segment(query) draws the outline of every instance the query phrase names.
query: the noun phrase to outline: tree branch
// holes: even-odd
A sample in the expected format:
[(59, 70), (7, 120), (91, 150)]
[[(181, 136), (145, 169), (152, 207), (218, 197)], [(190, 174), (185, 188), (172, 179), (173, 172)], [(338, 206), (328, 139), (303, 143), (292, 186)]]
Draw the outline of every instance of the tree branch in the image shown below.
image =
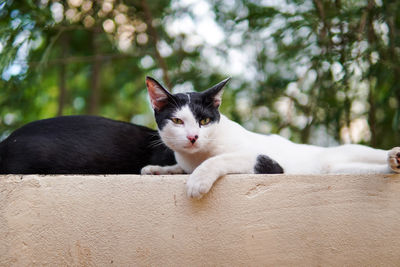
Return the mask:
[(153, 42), (155, 56), (160, 66), (163, 71), (163, 80), (165, 84), (169, 89), (170, 87), (170, 80), (169, 78), (167, 65), (164, 59), (159, 52), (157, 45), (158, 45), (159, 39), (158, 33), (152, 24), (153, 20), (151, 12), (146, 0), (141, 0), (140, 2), (144, 12), (144, 17), (148, 28), (148, 32)]

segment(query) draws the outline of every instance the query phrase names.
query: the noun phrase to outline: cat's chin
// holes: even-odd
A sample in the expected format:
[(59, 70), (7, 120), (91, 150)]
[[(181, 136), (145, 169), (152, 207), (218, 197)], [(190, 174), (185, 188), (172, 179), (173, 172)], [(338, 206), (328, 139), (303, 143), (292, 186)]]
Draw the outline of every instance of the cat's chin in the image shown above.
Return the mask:
[(196, 146), (186, 146), (188, 147), (183, 147), (179, 149), (175, 149), (175, 151), (182, 153), (190, 154), (194, 154), (200, 152), (200, 147)]

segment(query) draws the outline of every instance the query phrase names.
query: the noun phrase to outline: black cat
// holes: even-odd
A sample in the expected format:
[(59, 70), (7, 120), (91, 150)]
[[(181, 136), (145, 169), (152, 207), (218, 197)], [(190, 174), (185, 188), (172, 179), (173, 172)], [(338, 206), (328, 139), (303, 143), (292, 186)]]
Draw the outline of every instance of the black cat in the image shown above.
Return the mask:
[(95, 116), (63, 116), (29, 123), (13, 132), (10, 136), (0, 143), (0, 174), (139, 174), (142, 167), (150, 164), (161, 165), (170, 165), (176, 162), (172, 150), (163, 145), (157, 132), (145, 127)]

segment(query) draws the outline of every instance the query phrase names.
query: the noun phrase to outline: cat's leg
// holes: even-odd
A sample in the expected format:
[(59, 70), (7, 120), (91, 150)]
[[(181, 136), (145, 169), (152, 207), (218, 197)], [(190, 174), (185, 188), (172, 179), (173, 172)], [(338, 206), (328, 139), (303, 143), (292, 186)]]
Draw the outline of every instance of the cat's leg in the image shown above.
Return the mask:
[(147, 166), (142, 168), (141, 170), (141, 174), (143, 175), (150, 174), (156, 175), (169, 174), (183, 174), (185, 173), (183, 169), (177, 164), (176, 165), (168, 166), (148, 165)]
[(392, 172), (400, 173), (400, 147), (396, 147), (388, 151), (378, 149), (374, 149), (366, 146), (356, 145), (347, 145), (339, 147), (327, 149), (331, 151), (340, 152), (335, 154), (340, 156), (340, 159), (332, 160), (331, 156), (328, 171), (328, 173), (357, 173), (361, 174), (370, 173), (388, 173)]
[(187, 194), (190, 197), (199, 199), (210, 190), (215, 181), (220, 177), (227, 174), (250, 173), (283, 173), (283, 170), (279, 164), (267, 156), (256, 153), (231, 153), (227, 154), (224, 154), (213, 157), (206, 160), (196, 168), (190, 176), (186, 184)]
[(387, 158), (388, 164), (392, 171), (397, 172), (395, 173), (400, 173), (400, 147), (395, 147), (388, 152), (388, 156)]
[(354, 144), (346, 144), (348, 145), (343, 145), (335, 147), (329, 147), (324, 150), (324, 154), (320, 157), (326, 158), (334, 162), (348, 163), (351, 162), (367, 163), (382, 164), (386, 164), (387, 160), (387, 155), (388, 151), (386, 150), (377, 149), (362, 145)]
[(386, 164), (363, 163), (361, 162), (350, 162), (348, 163), (339, 163), (333, 164), (327, 169), (327, 173), (332, 174), (381, 174), (390, 173), (391, 171), (388, 165)]
[(388, 173), (393, 172), (400, 173), (400, 147), (396, 147), (388, 151), (387, 150), (375, 149), (367, 146), (352, 144), (348, 145), (344, 145), (336, 147), (325, 148), (323, 152), (318, 158), (322, 159), (324, 166), (329, 166), (326, 171), (328, 173)]

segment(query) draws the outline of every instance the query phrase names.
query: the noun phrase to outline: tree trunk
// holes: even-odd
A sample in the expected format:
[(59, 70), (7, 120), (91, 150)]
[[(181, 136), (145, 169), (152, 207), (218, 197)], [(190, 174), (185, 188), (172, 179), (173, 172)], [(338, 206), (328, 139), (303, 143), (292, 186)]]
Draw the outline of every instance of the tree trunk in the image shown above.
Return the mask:
[[(67, 65), (63, 60), (60, 64), (59, 71), (59, 90), (58, 105), (57, 116), (62, 116), (66, 100), (67, 88), (67, 84), (66, 71)], [(63, 32), (60, 38), (62, 52), (61, 50), (61, 58), (64, 59), (67, 57), (69, 45), (69, 39), (67, 34)]]
[(100, 76), (102, 62), (102, 58), (99, 51), (98, 36), (101, 29), (99, 28), (95, 28), (92, 33), (91, 39), (92, 43), (92, 49), (94, 56), (92, 63), (92, 68), (90, 80), (90, 91), (88, 105), (88, 114), (95, 115), (99, 114), (100, 96), (101, 98), (100, 84), (101, 74)]
[(377, 146), (376, 125), (376, 119), (375, 115), (376, 111), (374, 94), (373, 91), (373, 87), (371, 84), (371, 80), (369, 81), (370, 85), (368, 98), (368, 102), (370, 106), (368, 116), (368, 122), (370, 130), (371, 135), (370, 144), (372, 147), (376, 147)]

